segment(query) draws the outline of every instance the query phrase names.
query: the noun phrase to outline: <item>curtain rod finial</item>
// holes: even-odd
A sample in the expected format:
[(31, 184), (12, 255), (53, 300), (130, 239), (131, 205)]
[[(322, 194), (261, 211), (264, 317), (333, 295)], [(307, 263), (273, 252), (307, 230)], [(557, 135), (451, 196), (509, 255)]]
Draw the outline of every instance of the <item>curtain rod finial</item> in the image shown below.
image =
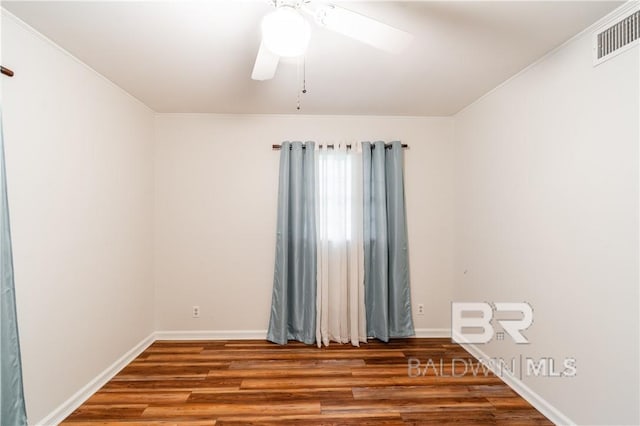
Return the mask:
[(12, 77), (14, 76), (14, 72), (10, 69), (3, 66), (0, 66), (1, 73), (10, 77)]

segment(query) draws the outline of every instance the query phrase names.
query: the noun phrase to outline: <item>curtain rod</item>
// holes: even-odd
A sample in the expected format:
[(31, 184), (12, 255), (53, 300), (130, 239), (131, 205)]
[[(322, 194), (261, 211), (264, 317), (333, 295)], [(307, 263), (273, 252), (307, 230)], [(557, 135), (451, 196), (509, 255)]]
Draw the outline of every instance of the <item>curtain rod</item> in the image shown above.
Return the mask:
[(10, 69), (3, 66), (0, 66), (1, 73), (10, 77), (12, 77), (14, 76), (14, 72)]
[[(273, 144), (272, 147), (273, 150), (279, 150), (281, 149), (281, 145), (279, 144)], [(330, 149), (334, 149), (334, 144), (328, 144), (327, 143), (326, 148)], [(346, 148), (348, 149), (352, 149), (352, 145), (347, 143)], [(408, 148), (408, 144), (401, 144), (402, 148)], [(386, 149), (392, 145), (385, 145)], [(323, 148), (323, 147), (322, 143), (321, 145), (320, 143), (319, 148)], [(302, 148), (305, 149), (305, 147), (303, 144)]]

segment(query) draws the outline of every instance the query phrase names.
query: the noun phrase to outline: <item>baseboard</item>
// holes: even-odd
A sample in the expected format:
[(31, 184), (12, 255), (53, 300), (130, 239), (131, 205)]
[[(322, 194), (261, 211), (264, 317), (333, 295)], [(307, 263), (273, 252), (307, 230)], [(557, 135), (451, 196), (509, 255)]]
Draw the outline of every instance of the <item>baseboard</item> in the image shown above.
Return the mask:
[(420, 328), (415, 330), (415, 338), (451, 338), (451, 330), (448, 328)]
[(122, 369), (154, 342), (155, 338), (153, 333), (152, 333), (99, 374), (82, 388), (48, 415), (39, 421), (32, 424), (39, 426), (55, 426), (59, 424), (77, 408), (96, 392)]
[(157, 331), (155, 334), (155, 340), (235, 340), (258, 339), (266, 339), (267, 334), (267, 330), (198, 330), (196, 331), (190, 330), (188, 331)]
[[(512, 389), (544, 415), (556, 425), (573, 425), (577, 424), (561, 412), (555, 407), (529, 387), (522, 381), (505, 369), (503, 369), (499, 372), (494, 369), (492, 365), (488, 362), (487, 366), (495, 374), (499, 377)], [(479, 361), (491, 359), (488, 355), (483, 352), (479, 347), (474, 344), (467, 343), (463, 343), (462, 346), (473, 356)]]
[[(202, 330), (200, 331), (187, 330), (183, 331), (157, 331), (155, 334), (155, 340), (233, 340), (256, 339), (266, 339), (267, 330)], [(449, 338), (451, 335), (451, 330), (447, 328), (422, 328), (420, 329), (415, 329), (415, 336), (411, 337), (422, 338)]]

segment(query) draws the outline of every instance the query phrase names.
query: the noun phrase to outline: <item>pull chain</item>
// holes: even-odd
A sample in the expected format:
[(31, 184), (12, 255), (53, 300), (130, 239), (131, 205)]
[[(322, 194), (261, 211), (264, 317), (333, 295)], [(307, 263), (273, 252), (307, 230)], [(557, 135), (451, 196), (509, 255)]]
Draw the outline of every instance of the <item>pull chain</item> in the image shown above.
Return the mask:
[(307, 93), (306, 86), (306, 57), (302, 55), (301, 59), (298, 60), (297, 69), (299, 89), (297, 95), (297, 102), (296, 109), (299, 111), (301, 108), (301, 95)]
[(305, 94), (307, 93), (306, 86), (306, 56), (304, 56), (303, 59), (302, 81), (302, 93)]

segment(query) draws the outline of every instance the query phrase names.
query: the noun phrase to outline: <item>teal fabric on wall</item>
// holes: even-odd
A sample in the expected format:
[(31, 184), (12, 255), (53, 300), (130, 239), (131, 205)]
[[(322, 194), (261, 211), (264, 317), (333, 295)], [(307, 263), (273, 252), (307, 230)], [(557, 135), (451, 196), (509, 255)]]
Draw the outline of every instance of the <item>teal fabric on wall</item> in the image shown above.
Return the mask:
[(285, 142), (281, 144), (276, 249), (276, 256), (270, 320), (267, 339), (277, 344), (286, 344), (288, 340), (296, 340), (309, 344), (315, 343), (316, 334), (316, 300), (317, 244), (315, 210), (315, 145), (312, 141), (305, 144), (298, 142)]
[(408, 243), (404, 194), (403, 169), (403, 150), (400, 142), (392, 142), (388, 148), (383, 142), (363, 142), (363, 196), (364, 200), (363, 221), (366, 319), (368, 336), (387, 342), (391, 338), (415, 335), (412, 319), (408, 256)]
[(23, 384), (15, 299), (14, 276), (7, 189), (2, 125), (2, 113), (0, 110), (0, 346), (0, 425), (19, 426), (27, 424)]

